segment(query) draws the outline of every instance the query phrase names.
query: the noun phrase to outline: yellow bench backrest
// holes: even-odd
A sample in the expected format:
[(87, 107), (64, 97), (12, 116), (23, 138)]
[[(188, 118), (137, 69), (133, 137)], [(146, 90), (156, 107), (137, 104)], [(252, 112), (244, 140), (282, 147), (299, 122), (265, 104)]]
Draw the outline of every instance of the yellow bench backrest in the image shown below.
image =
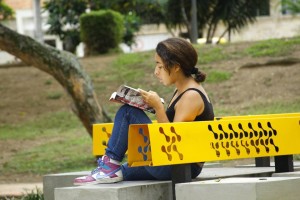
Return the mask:
[[(164, 165), (211, 161), (232, 159), (260, 157), (280, 155), (296, 154), (300, 153), (300, 113), (291, 113), (287, 114), (260, 115), (250, 116), (237, 116), (217, 118), (213, 121), (195, 122), (167, 123), (160, 123), (131, 125), (129, 130), (128, 147), (128, 162), (130, 166), (152, 165), (157, 166)], [(112, 131), (113, 123), (108, 124), (95, 124), (93, 132), (93, 151), (94, 155), (103, 155), (105, 147)]]

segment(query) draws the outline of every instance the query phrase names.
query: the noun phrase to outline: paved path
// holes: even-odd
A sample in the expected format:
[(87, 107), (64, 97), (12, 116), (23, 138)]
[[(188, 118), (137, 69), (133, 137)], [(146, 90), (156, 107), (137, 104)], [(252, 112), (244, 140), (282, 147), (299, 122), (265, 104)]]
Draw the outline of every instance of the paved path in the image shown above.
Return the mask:
[(36, 192), (37, 188), (41, 191), (43, 191), (43, 184), (41, 183), (18, 183), (14, 184), (12, 183), (10, 184), (0, 184), (0, 196), (19, 196), (24, 194), (31, 193), (32, 191)]

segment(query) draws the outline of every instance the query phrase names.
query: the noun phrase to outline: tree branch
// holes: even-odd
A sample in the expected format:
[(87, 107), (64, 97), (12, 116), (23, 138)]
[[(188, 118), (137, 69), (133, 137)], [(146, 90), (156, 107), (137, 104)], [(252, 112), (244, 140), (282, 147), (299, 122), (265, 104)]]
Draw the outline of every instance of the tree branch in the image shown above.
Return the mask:
[(72, 54), (64, 51), (60, 51), (50, 46), (42, 44), (27, 36), (22, 35), (0, 24), (0, 48), (15, 56), (24, 62), (37, 68), (51, 75), (64, 87), (73, 100), (75, 110), (74, 111), (81, 121), (90, 135), (92, 137), (92, 125), (95, 123), (112, 121), (105, 113), (98, 103), (96, 96), (94, 92), (92, 82), (87, 74), (83, 70), (77, 58)]

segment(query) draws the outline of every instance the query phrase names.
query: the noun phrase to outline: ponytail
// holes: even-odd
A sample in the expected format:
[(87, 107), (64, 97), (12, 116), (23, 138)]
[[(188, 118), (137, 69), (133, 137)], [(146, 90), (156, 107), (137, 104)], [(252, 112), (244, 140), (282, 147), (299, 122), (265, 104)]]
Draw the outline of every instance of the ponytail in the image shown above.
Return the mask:
[(194, 74), (194, 78), (196, 82), (201, 83), (199, 82), (204, 82), (206, 78), (206, 73), (205, 73), (201, 71), (198, 71), (200, 70), (196, 67), (194, 67), (191, 72), (191, 74)]

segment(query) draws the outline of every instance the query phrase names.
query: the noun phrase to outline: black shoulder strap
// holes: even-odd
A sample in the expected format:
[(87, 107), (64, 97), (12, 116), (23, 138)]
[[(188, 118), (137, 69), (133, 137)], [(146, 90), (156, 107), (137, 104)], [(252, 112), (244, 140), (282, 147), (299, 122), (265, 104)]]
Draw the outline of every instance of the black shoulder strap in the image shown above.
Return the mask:
[[(205, 103), (209, 101), (207, 100), (206, 96), (198, 89), (194, 88), (188, 88), (188, 89), (181, 93), (172, 103), (169, 107), (173, 107), (180, 99), (184, 93), (190, 90), (193, 90), (198, 92), (202, 98)], [(177, 91), (177, 89), (173, 95), (172, 100), (175, 95)]]
[(205, 104), (208, 103), (210, 103), (207, 98), (203, 93), (201, 93), (203, 92), (198, 89), (194, 88), (190, 88), (188, 89), (182, 93), (182, 94), (187, 91), (189, 90), (193, 90), (198, 92), (202, 98)]

